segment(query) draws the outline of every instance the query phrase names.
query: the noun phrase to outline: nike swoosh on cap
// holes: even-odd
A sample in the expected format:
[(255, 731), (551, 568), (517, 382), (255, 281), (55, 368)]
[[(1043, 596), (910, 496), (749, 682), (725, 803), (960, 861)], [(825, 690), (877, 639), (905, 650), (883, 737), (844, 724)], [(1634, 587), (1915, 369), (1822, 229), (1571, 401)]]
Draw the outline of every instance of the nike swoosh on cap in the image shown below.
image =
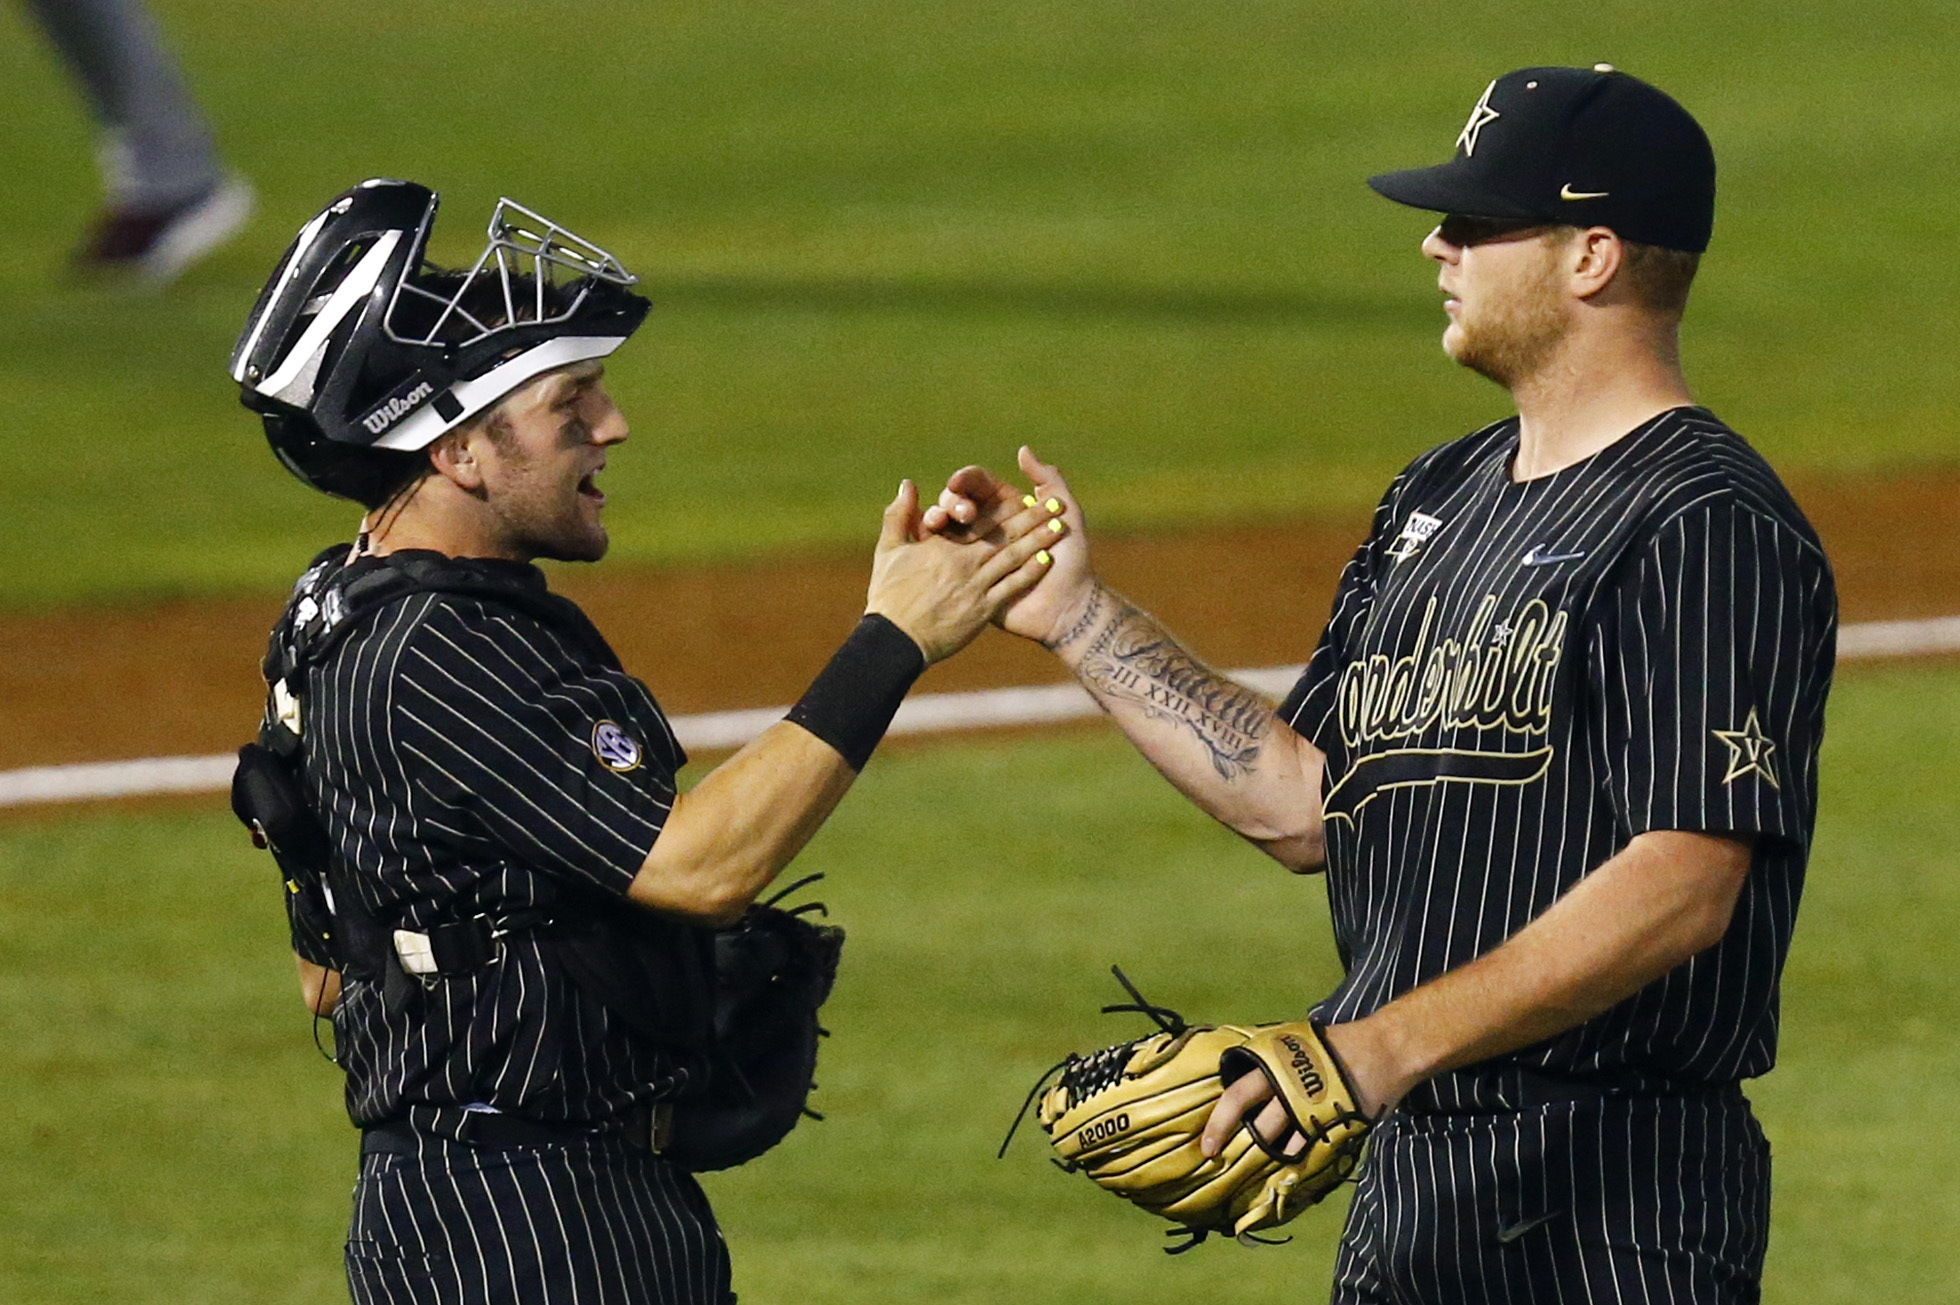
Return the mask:
[(1573, 190), (1568, 182), (1561, 187), (1560, 198), (1567, 201), (1572, 201), (1607, 197), (1611, 192), (1582, 192)]

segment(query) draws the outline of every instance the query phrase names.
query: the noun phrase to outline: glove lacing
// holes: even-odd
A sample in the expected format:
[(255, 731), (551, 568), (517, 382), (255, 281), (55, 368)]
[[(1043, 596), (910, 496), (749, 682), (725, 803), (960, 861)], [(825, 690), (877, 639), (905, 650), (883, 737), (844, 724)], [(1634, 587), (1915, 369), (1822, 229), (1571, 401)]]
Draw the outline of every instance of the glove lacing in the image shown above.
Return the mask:
[[(1085, 1057), (1071, 1053), (1042, 1073), (1027, 1095), (996, 1155), (1003, 1159), (1013, 1136), (1029, 1109), (1057, 1073), (1072, 1100), (1081, 1101), (1115, 1085), (1138, 1046), (1160, 1035), (1151, 1034), (1099, 1050)], [(1115, 964), (1110, 971), (1134, 1001), (1103, 1006), (1101, 1013), (1140, 1013), (1148, 1016), (1164, 1034), (1181, 1035), (1190, 1025), (1176, 1010), (1150, 1003)], [(1052, 1163), (1066, 1172), (1074, 1172), (1079, 1166), (1050, 1158)]]
[[(1115, 1086), (1138, 1047), (1161, 1034), (1151, 1034), (1083, 1056), (1071, 1053), (1044, 1072), (1029, 1091), (996, 1155), (1002, 1158), (1030, 1107), (1058, 1073), (1072, 1100), (1078, 1102)], [(1103, 1006), (1101, 1013), (1140, 1013), (1149, 1017), (1163, 1034), (1182, 1035), (1190, 1026), (1178, 1011), (1149, 1002), (1117, 965), (1111, 965), (1111, 972), (1133, 1001)], [(1180, 1255), (1205, 1242), (1216, 1230), (1186, 1226), (1167, 1229), (1166, 1238), (1185, 1237), (1184, 1242), (1163, 1247), (1167, 1255)], [(1292, 1237), (1264, 1238), (1249, 1232), (1234, 1236), (1241, 1245), (1280, 1245), (1291, 1241)], [(1065, 1172), (1076, 1172), (1080, 1165), (1051, 1158), (1049, 1162)]]

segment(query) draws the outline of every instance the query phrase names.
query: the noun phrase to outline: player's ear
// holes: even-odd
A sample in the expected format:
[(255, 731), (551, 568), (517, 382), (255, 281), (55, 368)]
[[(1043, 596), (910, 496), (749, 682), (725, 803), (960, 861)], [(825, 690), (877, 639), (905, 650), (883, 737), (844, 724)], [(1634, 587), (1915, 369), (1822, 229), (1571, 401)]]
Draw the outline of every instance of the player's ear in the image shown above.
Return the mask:
[(1568, 243), (1566, 258), (1573, 294), (1582, 299), (1592, 299), (1612, 283), (1624, 262), (1624, 246), (1617, 234), (1605, 226), (1581, 229)]
[(473, 494), (481, 491), (484, 483), (483, 467), (472, 437), (478, 429), (475, 422), (443, 433), (428, 449), (429, 463), (435, 472), (464, 491)]

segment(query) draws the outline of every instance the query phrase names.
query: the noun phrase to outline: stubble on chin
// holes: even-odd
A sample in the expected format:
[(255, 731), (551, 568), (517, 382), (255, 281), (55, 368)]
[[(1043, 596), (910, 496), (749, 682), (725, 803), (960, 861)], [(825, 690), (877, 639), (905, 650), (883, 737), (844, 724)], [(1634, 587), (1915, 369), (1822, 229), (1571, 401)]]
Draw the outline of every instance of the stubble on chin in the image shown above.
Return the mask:
[(609, 535), (602, 522), (586, 519), (584, 505), (580, 502), (567, 509), (520, 492), (507, 498), (499, 510), (503, 532), (512, 543), (513, 551), (527, 560), (546, 560), (560, 562), (597, 562), (608, 552)]
[(609, 547), (609, 536), (603, 525), (584, 526), (581, 522), (578, 527), (568, 526), (547, 533), (543, 532), (531, 542), (535, 558), (561, 562), (595, 562), (602, 559)]
[(1443, 346), (1453, 361), (1509, 390), (1540, 371), (1556, 353), (1571, 328), (1560, 298), (1555, 266), (1548, 259), (1544, 265), (1500, 290), (1485, 296), (1474, 315), (1460, 316), (1453, 337), (1446, 331)]

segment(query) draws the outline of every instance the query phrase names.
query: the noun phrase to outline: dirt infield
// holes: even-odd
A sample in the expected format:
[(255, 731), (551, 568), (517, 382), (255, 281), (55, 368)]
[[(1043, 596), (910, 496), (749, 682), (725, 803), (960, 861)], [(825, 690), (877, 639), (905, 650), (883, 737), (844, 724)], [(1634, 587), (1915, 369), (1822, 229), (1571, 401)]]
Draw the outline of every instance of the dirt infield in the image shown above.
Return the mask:
[[(251, 735), (261, 698), (255, 667), (280, 598), (270, 597), (0, 616), (0, 767), (226, 751)], [(561, 587), (585, 606), (631, 670), (645, 679), (672, 714), (792, 701), (853, 622), (861, 605), (872, 530), (863, 554), (669, 570), (607, 565), (567, 572)], [(1223, 667), (1303, 661), (1326, 615), (1335, 577), (1365, 528), (1365, 517), (1357, 516), (1096, 540), (1101, 568), (1110, 581), (1165, 618), (1202, 656)], [(1906, 477), (1801, 482), (1794, 487), (1832, 554), (1847, 621), (1960, 613), (1960, 468)], [(940, 691), (1055, 680), (1055, 663), (1030, 645), (990, 631), (971, 650), (929, 672), (921, 687)]]

